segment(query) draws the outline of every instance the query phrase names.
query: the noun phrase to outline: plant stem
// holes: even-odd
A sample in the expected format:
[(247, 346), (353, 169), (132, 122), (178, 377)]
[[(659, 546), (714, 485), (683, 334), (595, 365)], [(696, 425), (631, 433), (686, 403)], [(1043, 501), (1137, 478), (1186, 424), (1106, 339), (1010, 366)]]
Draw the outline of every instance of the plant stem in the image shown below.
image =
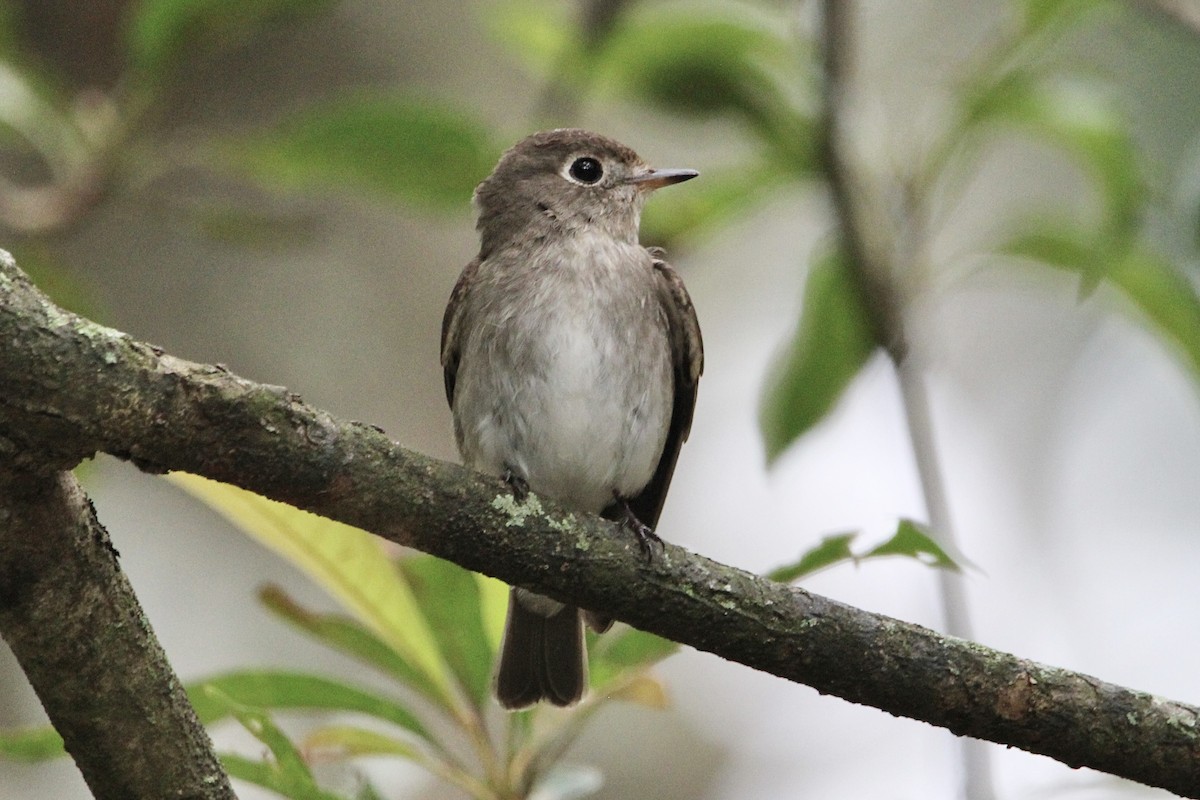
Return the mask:
[[(932, 424), (931, 410), (922, 371), (911, 355), (903, 319), (910, 283), (919, 283), (917, 270), (927, 237), (923, 213), (900, 224), (899, 230), (888, 229), (886, 216), (871, 211), (870, 197), (859, 184), (844, 151), (845, 104), (852, 46), (854, 4), (849, 0), (823, 0), (821, 10), (821, 35), (824, 119), (824, 164), (844, 248), (871, 323), (876, 342), (888, 352), (897, 373), (914, 458), (933, 537), (952, 558), (958, 555)], [(968, 800), (990, 800), (994, 797), (988, 753), (981, 742), (961, 738), (960, 749), (964, 773), (963, 796)], [(971, 638), (971, 626), (961, 574), (939, 570), (939, 588), (946, 632), (961, 638)], [(884, 241), (878, 232), (890, 237), (892, 241)]]
[[(896, 366), (911, 445), (918, 472), (930, 528), (937, 542), (952, 558), (962, 563), (954, 531), (932, 424), (932, 415), (923, 372), (911, 357)], [(975, 739), (961, 738), (959, 744), (963, 767), (962, 796), (968, 800), (990, 800), (995, 797), (988, 749), (986, 744)], [(945, 631), (964, 640), (973, 638), (963, 573), (950, 570), (937, 570)]]

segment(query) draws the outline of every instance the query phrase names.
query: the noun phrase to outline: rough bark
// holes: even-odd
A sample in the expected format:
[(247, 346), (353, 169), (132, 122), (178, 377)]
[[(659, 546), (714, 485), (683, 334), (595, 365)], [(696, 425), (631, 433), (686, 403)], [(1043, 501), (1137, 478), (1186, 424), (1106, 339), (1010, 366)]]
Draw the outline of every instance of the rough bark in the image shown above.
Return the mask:
[(21, 465), (47, 461), (62, 469), (98, 451), (122, 456), (151, 471), (184, 470), (221, 480), (353, 525), (518, 585), (607, 613), (648, 631), (840, 697), (947, 728), (953, 732), (1041, 753), (1073, 766), (1085, 766), (1200, 798), (1200, 709), (1034, 662), (853, 607), (716, 563), (668, 544), (661, 555), (648, 563), (631, 534), (598, 518), (574, 515), (534, 496), (516, 504), (502, 482), (405, 450), (368, 425), (338, 420), (281, 388), (254, 384), (217, 367), (186, 362), (52, 306), (7, 259), (0, 266), (0, 340), (6, 345), (0, 371), (0, 451)]
[(95, 797), (101, 800), (228, 800), (235, 797), (212, 747), (118, 565), (118, 558), (86, 497), (71, 473), (17, 473), (0, 468), (0, 633), (21, 664)]

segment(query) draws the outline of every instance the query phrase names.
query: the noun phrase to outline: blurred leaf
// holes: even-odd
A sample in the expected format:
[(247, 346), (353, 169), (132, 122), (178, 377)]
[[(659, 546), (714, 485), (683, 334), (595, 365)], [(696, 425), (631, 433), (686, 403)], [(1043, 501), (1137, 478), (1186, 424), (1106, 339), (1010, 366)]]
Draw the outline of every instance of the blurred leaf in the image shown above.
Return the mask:
[(0, 56), (10, 61), (18, 59), (20, 47), (20, 23), (19, 12), (13, 0), (0, 0)]
[(480, 600), (480, 613), (491, 652), (498, 653), (501, 646), (506, 618), (509, 598), (509, 587), (497, 579), (474, 573)]
[(267, 670), (227, 673), (188, 686), (187, 691), (199, 718), (204, 724), (209, 725), (231, 714), (230, 700), (241, 706), (272, 710), (315, 709), (347, 711), (361, 713), (389, 722), (430, 742), (434, 741), (420, 721), (404, 706), (388, 698), (330, 679), (301, 673)]
[(606, 687), (623, 674), (631, 670), (644, 669), (677, 652), (681, 645), (653, 634), (631, 628), (626, 628), (600, 637), (591, 637), (589, 648), (589, 670), (591, 687), (598, 692), (604, 692)]
[(796, 333), (769, 377), (759, 420), (769, 463), (779, 457), (788, 446), (828, 414), (852, 380), (866, 363), (875, 349), (867, 315), (844, 258), (840, 251), (834, 251), (814, 262), (807, 280), (803, 311)]
[(1053, 267), (1083, 273), (1094, 271), (1093, 261), (1103, 258), (1104, 254), (1097, 249), (1090, 237), (1072, 229), (1065, 223), (1059, 227), (1023, 234), (1011, 240), (1001, 248), (1002, 252), (1031, 259)]
[(1044, 32), (1050, 28), (1060, 28), (1076, 24), (1086, 13), (1110, 4), (1105, 0), (1021, 0), (1020, 7), (1023, 14), (1023, 27), (1026, 35)]
[[(1019, 125), (1030, 134), (1060, 147), (1075, 157), (1083, 169), (1095, 179), (1104, 207), (1103, 229), (1109, 250), (1127, 247), (1138, 226), (1147, 191), (1138, 167), (1135, 147), (1127, 123), (1108, 88), (1078, 81), (1057, 81), (1039, 80), (1026, 73), (1013, 73), (969, 99), (967, 117), (970, 124), (1007, 123)], [(1080, 274), (1087, 289), (1095, 288), (1104, 272), (1085, 272)], [(1105, 260), (1092, 260), (1092, 269), (1100, 269), (1108, 265)]]
[(268, 586), (260, 590), (259, 597), (265, 606), (286, 621), (307, 632), (325, 644), (375, 667), (397, 678), (435, 702), (440, 702), (440, 691), (428, 678), (369, 630), (350, 618), (338, 615), (317, 613), (302, 607), (277, 586)]
[(307, 735), (302, 744), (303, 749), (315, 759), (328, 760), (342, 760), (359, 756), (380, 755), (391, 755), (418, 761), (421, 753), (407, 743), (382, 734), (353, 726), (339, 725), (318, 728)]
[(358, 792), (354, 797), (354, 800), (386, 800), (372, 784), (364, 778), (360, 776), (361, 785)]
[(664, 710), (670, 706), (670, 701), (662, 682), (649, 675), (643, 674), (635, 677), (627, 683), (609, 692), (608, 698), (638, 705), (657, 710)]
[(902, 519), (898, 523), (896, 533), (886, 541), (859, 555), (853, 552), (850, 545), (859, 536), (857, 532), (842, 533), (826, 536), (815, 546), (807, 551), (794, 563), (777, 568), (768, 574), (769, 579), (780, 582), (789, 583), (840, 563), (849, 562), (857, 564), (870, 559), (897, 555), (911, 558), (932, 567), (939, 567), (957, 571), (961, 568), (924, 530), (921, 524), (908, 519)]
[(434, 637), (410, 590), (381, 549), (380, 541), (367, 532), (289, 506), (232, 486), (177, 471), (168, 479), (217, 511), (239, 529), (292, 562), (354, 614), (433, 683), (447, 708), (455, 705), (449, 686), (449, 677)]
[(300, 15), (313, 13), (332, 7), (334, 0), (140, 0), (135, 3), (128, 29), (128, 49), (130, 66), (140, 81), (150, 85), (158, 85), (181, 70), (185, 58), (205, 50), (235, 46), (248, 40), (271, 24)]
[(215, 241), (250, 248), (269, 249), (300, 248), (310, 245), (316, 240), (319, 222), (310, 214), (281, 212), (262, 208), (252, 208), (228, 202), (221, 202), (194, 206), (187, 210), (202, 234)]
[(492, 143), (486, 126), (464, 114), (451, 112), (434, 104), (411, 99), (362, 97), (305, 108), (266, 132), (227, 142), (224, 151), (230, 162), (266, 184), (326, 192), (332, 186), (373, 193), (394, 200), (431, 208), (466, 208), (476, 185), (489, 174), (501, 151)]
[[(79, 125), (79, 111), (73, 107), (63, 86), (51, 76), (18, 60), (12, 62), (0, 59), (0, 143), (17, 151), (31, 165), (36, 163), (48, 173), (42, 178), (64, 179), (71, 170), (84, 166), (93, 155), (91, 143)], [(63, 212), (51, 209), (34, 209), (29, 212), (32, 217), (60, 217)], [(26, 224), (32, 231), (47, 223), (37, 219)]]
[(601, 80), (670, 112), (702, 116), (731, 114), (748, 120), (763, 133), (775, 131), (777, 115), (794, 106), (775, 77), (778, 73), (791, 78), (800, 60), (795, 38), (781, 19), (753, 13), (749, 7), (739, 7), (738, 13), (701, 11), (681, 6), (644, 6), (623, 19), (604, 44), (594, 66)]
[(790, 582), (842, 561), (853, 560), (854, 556), (849, 544), (858, 536), (857, 532), (830, 534), (824, 538), (817, 545), (805, 552), (797, 562), (773, 570), (767, 577), (771, 580), (779, 582)]
[(494, 654), (484, 628), (478, 585), (471, 572), (453, 563), (428, 555), (415, 555), (400, 559), (398, 565), (421, 607), (438, 642), (442, 655), (475, 705), (481, 708), (486, 705), (490, 687)]
[(857, 561), (892, 555), (899, 555), (909, 557), (931, 566), (958, 571), (960, 567), (930, 536), (926, 531), (925, 526), (910, 519), (901, 519), (896, 533), (888, 540), (873, 548), (862, 556), (857, 557)]
[(229, 753), (218, 753), (222, 766), (230, 777), (268, 789), (283, 797), (299, 800), (346, 800), (342, 797), (313, 788), (296, 787), (280, 776), (277, 765), (269, 761), (258, 761), (240, 755)]
[(1162, 341), (1181, 354), (1194, 380), (1200, 382), (1200, 297), (1194, 284), (1164, 259), (1135, 248), (1113, 256), (1098, 250), (1086, 232), (1074, 231), (1064, 227), (1054, 232), (1033, 233), (1016, 238), (1003, 248), (1003, 252), (1032, 259), (1056, 268), (1081, 273), (1091, 268), (1090, 261), (1108, 257), (1111, 263), (1105, 267), (1105, 276), (1109, 284), (1122, 293), (1129, 303), (1125, 308), (1140, 322), (1148, 322), (1151, 329)]
[(783, 184), (790, 176), (776, 165), (758, 164), (737, 167), (713, 174), (705, 174), (677, 192), (672, 192), (668, 202), (650, 202), (643, 214), (641, 229), (643, 243), (664, 247), (670, 250), (676, 242), (702, 232), (707, 233), (736, 220), (740, 214), (771, 196), (772, 190)]
[(582, 49), (578, 34), (578, 27), (571, 15), (575, 10), (571, 5), (554, 0), (506, 0), (485, 5), (482, 10), (487, 16), (486, 22), (493, 39), (524, 60), (525, 64), (540, 75), (549, 75), (555, 69), (570, 69), (578, 66), (576, 62), (561, 58), (563, 54), (579, 53)]
[(282, 731), (263, 713), (238, 702), (212, 686), (205, 686), (204, 693), (212, 705), (222, 707), (225, 714), (232, 715), (253, 735), (267, 746), (273, 757), (272, 761), (261, 762), (258, 769), (249, 767), (253, 762), (237, 758), (227, 761), (223, 756), (222, 761), (231, 775), (252, 782), (295, 800), (343, 800), (337, 796), (319, 789), (302, 755)]
[(4, 730), (0, 728), (0, 757), (23, 761), (37, 762), (52, 759), (66, 755), (61, 737), (54, 728), (47, 726), (41, 727)]
[(92, 291), (70, 268), (59, 256), (57, 250), (40, 239), (27, 239), (15, 244), (9, 249), (21, 268), (39, 288), (53, 299), (60, 306), (72, 312), (95, 320), (103, 318)]
[(593, 766), (587, 765), (557, 763), (541, 778), (528, 796), (527, 800), (580, 800), (595, 794), (604, 786), (603, 772)]
[(1129, 252), (1109, 271), (1108, 280), (1120, 289), (1168, 346), (1179, 351), (1192, 374), (1193, 379), (1200, 382), (1200, 300), (1195, 286), (1168, 262), (1151, 253), (1133, 250)]

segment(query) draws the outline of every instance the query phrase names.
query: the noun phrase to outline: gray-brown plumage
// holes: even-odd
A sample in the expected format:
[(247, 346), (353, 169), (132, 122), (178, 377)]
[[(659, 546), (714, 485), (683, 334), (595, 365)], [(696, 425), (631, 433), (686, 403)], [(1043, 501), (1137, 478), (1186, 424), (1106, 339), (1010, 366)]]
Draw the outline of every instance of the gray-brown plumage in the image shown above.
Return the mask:
[[(476, 190), (480, 255), (464, 269), (452, 293), (443, 321), (441, 356), (458, 447), (467, 466), (507, 478), (518, 494), (526, 488), (576, 509), (627, 521), (643, 537), (656, 526), (680, 448), (690, 429), (703, 356), (699, 325), (683, 282), (658, 252), (638, 243), (640, 212), (651, 190), (695, 177), (693, 170), (652, 170), (629, 148), (608, 138), (576, 128), (536, 133), (513, 146)], [(497, 699), (507, 708), (522, 708), (544, 699), (560, 706), (576, 702), (584, 692), (588, 675), (580, 610), (521, 588), (513, 588), (496, 682)], [(584, 613), (592, 627), (606, 630), (609, 620)]]

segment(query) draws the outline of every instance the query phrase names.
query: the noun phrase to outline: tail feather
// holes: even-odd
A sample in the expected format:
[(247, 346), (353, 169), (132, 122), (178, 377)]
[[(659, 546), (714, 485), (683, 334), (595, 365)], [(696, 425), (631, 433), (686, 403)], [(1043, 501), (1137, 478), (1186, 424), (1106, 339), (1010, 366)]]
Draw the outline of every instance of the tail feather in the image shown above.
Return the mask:
[(501, 705), (512, 710), (524, 708), (544, 699), (558, 706), (569, 706), (581, 699), (587, 683), (586, 653), (579, 609), (567, 605), (547, 616), (530, 609), (513, 590), (510, 594), (509, 610), (496, 679), (496, 695)]

